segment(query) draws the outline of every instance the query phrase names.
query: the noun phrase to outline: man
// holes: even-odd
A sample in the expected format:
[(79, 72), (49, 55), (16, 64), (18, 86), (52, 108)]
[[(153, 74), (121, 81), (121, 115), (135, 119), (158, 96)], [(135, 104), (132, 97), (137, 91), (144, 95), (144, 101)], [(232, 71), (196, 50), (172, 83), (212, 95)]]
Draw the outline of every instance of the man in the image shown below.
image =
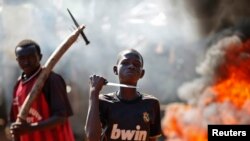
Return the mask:
[(13, 99), (11, 108), (10, 119), (12, 123), (10, 127), (10, 132), (12, 136), (16, 136), (22, 141), (74, 141), (73, 133), (68, 120), (69, 116), (73, 115), (73, 113), (67, 96), (66, 89), (66, 85), (64, 79), (58, 74), (51, 72), (45, 84), (41, 93), (34, 102), (33, 102), (28, 115), (26, 119), (20, 123), (15, 123), (19, 110), (28, 94), (35, 83), (42, 69), (40, 63), (42, 56), (40, 47), (37, 43), (29, 39), (25, 39), (16, 46), (15, 51), (16, 59), (20, 67), (23, 72), (18, 80), (13, 92)]

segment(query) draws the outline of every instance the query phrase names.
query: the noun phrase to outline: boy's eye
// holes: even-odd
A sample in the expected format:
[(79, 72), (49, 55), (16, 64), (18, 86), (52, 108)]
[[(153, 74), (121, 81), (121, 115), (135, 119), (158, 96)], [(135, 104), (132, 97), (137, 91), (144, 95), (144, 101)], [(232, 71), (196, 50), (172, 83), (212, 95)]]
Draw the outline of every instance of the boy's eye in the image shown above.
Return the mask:
[(128, 61), (124, 61), (120, 63), (123, 65), (128, 65), (130, 63)]
[(18, 61), (23, 61), (27, 59), (27, 57), (26, 57), (20, 56), (22, 57), (18, 57), (17, 60)]
[(141, 63), (139, 62), (132, 62), (126, 61), (122, 61), (121, 64), (125, 66), (132, 64), (134, 64), (132, 65), (138, 68), (141, 67)]
[(137, 62), (133, 64), (135, 65), (133, 66), (140, 67), (141, 67), (141, 63)]
[(28, 56), (23, 56), (17, 57), (17, 61), (31, 60), (33, 60), (35, 56), (36, 55), (26, 55)]

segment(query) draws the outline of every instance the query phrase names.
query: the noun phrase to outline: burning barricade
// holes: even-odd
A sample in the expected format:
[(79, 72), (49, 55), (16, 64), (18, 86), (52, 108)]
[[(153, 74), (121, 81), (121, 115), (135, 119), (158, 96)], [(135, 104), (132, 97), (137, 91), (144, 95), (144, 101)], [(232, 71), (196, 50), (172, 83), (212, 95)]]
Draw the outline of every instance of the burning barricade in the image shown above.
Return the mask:
[(184, 84), (178, 91), (179, 97), (186, 101), (186, 103), (173, 103), (166, 106), (165, 113), (162, 123), (163, 134), (167, 137), (167, 141), (208, 141), (207, 129), (209, 124), (219, 124), (224, 125), (235, 124), (239, 125), (250, 124), (250, 40), (243, 40), (235, 34), (233, 34), (219, 40), (208, 49), (206, 55), (204, 62), (199, 66), (197, 67), (197, 71), (201, 76), (201, 77), (191, 82)]

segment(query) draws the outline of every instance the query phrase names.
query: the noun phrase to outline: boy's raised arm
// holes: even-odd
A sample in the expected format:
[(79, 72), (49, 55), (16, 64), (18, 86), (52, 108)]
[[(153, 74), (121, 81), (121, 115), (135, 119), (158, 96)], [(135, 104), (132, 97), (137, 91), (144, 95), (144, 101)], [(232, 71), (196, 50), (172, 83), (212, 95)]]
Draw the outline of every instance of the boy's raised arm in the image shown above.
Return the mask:
[(89, 104), (87, 118), (85, 129), (86, 134), (87, 138), (88, 141), (100, 141), (102, 128), (99, 114), (99, 94), (102, 88), (105, 83), (105, 79), (104, 78), (99, 76), (93, 75), (94, 76), (90, 76), (90, 80), (89, 85), (90, 85), (89, 98)]

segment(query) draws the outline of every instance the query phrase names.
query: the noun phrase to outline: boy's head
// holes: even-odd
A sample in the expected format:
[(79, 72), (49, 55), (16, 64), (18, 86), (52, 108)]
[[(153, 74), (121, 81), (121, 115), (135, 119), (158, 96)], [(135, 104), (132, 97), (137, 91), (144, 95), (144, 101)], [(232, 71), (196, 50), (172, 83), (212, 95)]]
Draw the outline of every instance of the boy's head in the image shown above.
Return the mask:
[(41, 50), (38, 44), (32, 40), (26, 39), (18, 43), (16, 47), (15, 46), (15, 51), (16, 59), (20, 67), (24, 72), (24, 73), (28, 75), (37, 69), (40, 65), (40, 61), (42, 57)]
[(120, 82), (121, 83), (133, 85), (136, 85), (138, 80), (144, 76), (145, 71), (143, 68), (143, 58), (141, 54), (137, 51), (134, 49), (128, 49), (124, 50), (118, 54), (118, 57), (116, 65), (113, 68), (114, 73), (119, 76)]
[(139, 57), (141, 61), (142, 66), (143, 68), (143, 64), (144, 64), (142, 55), (136, 50), (134, 49), (127, 49), (122, 51), (118, 54), (117, 63), (118, 64), (121, 59), (122, 58), (124, 54), (129, 53), (133, 54)]
[[(15, 53), (16, 57), (17, 57), (29, 54), (38, 53), (36, 54), (41, 55), (41, 51), (40, 46), (34, 41), (29, 39), (25, 39), (21, 41), (20, 41), (17, 45), (15, 49)], [(23, 50), (24, 49), (26, 50)]]

